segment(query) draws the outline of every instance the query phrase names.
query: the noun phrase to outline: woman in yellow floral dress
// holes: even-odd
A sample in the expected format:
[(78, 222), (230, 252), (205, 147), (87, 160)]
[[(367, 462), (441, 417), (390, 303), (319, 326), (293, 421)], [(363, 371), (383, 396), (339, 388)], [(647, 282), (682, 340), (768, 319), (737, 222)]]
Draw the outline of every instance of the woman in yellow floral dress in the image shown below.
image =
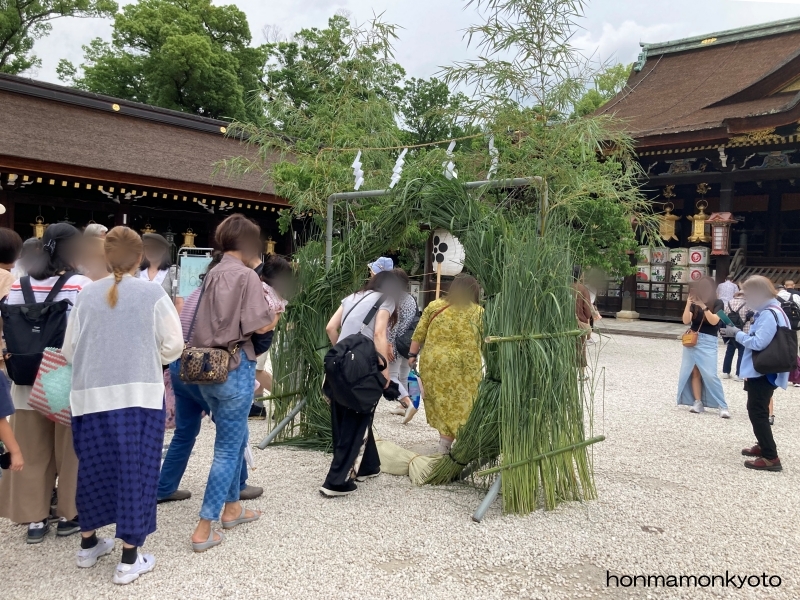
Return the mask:
[(413, 335), (408, 364), (415, 368), (420, 348), (425, 346), (420, 358), (420, 374), (425, 390), (424, 400), (426, 417), (429, 424), (440, 432), (438, 453), (447, 454), (459, 429), (466, 421), (471, 411), (482, 376), (481, 343), (483, 324), (483, 309), (478, 305), (479, 285), (473, 277), (462, 274), (455, 278), (446, 299), (436, 300), (427, 306)]

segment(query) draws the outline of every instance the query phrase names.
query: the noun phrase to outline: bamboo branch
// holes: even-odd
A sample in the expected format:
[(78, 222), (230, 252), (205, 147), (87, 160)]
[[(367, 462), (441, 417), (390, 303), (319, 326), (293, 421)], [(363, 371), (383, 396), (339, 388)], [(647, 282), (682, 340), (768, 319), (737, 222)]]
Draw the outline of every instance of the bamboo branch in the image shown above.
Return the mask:
[(564, 332), (523, 335), (516, 335), (503, 337), (501, 336), (488, 336), (483, 340), (486, 344), (506, 342), (521, 341), (547, 339), (552, 339), (560, 337), (577, 337), (588, 334), (589, 330), (583, 330), (579, 329)]
[(263, 401), (283, 399), (284, 398), (297, 396), (302, 394), (302, 391), (298, 390), (299, 391), (290, 392), (277, 395), (270, 395), (266, 396), (258, 397), (253, 400), (257, 401)]
[(522, 466), (547, 458), (551, 457), (573, 450), (588, 446), (606, 439), (605, 436), (600, 435), (566, 447), (550, 451), (518, 462), (507, 464), (481, 471), (475, 474), (476, 477), (483, 477), (487, 475)]

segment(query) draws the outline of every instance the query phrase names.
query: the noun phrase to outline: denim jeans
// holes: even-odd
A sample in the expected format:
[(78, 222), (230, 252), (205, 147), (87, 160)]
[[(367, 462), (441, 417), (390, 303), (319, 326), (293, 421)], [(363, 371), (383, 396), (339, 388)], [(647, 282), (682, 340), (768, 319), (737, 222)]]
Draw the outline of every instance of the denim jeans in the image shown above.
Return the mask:
[(736, 341), (732, 338), (730, 338), (727, 345), (723, 363), (723, 373), (728, 374), (732, 373), (732, 366), (734, 353), (737, 353), (737, 358), (735, 375), (739, 377), (739, 373), (742, 359), (744, 352), (744, 346)]
[[(169, 367), (175, 399), (176, 427), (168, 451), (161, 468), (157, 496), (159, 500), (172, 495), (179, 487), (201, 426), (202, 413), (210, 414), (211, 410), (199, 391), (201, 386), (185, 384), (180, 378), (180, 359), (173, 362)], [(246, 464), (243, 460), (240, 477), (240, 490), (245, 489), (248, 475)], [(212, 421), (216, 418), (212, 413)]]
[(215, 416), (216, 432), (213, 461), (208, 478), (200, 518), (213, 521), (218, 520), (224, 504), (238, 501), (240, 489), (240, 473), (248, 437), (248, 418), (254, 391), (256, 362), (248, 359), (242, 350), (240, 366), (229, 373), (226, 383), (198, 386), (203, 398)]

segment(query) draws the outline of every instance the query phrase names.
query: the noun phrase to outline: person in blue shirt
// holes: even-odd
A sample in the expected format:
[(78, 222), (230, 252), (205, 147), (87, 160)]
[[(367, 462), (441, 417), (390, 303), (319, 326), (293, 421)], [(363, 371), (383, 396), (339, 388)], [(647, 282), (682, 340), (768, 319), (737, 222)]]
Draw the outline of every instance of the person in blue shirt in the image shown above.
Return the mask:
[(745, 348), (739, 375), (745, 380), (745, 390), (747, 394), (747, 408), (753, 431), (758, 442), (755, 446), (741, 450), (743, 455), (755, 458), (744, 462), (745, 467), (758, 470), (781, 471), (782, 467), (769, 421), (769, 403), (774, 391), (778, 387), (785, 389), (788, 384), (789, 373), (765, 374), (757, 372), (753, 364), (753, 352), (764, 350), (772, 341), (778, 331), (778, 325), (789, 327), (789, 321), (776, 298), (777, 293), (771, 281), (763, 276), (752, 276), (743, 284), (742, 289), (747, 304), (755, 309), (755, 316), (749, 332), (745, 333), (735, 327), (728, 327), (723, 330), (723, 336), (732, 337)]

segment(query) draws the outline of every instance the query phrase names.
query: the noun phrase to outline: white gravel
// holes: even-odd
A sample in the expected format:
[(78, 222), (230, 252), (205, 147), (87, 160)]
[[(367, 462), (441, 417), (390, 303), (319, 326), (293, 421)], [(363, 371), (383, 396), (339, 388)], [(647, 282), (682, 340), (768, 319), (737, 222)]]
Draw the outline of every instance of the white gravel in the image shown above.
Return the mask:
[[(681, 351), (680, 342), (615, 336), (604, 348), (598, 363), (605, 368), (605, 398), (600, 385), (596, 402), (595, 431), (609, 438), (594, 447), (598, 500), (582, 505), (576, 503), (522, 517), (502, 514), (497, 501), (481, 525), (469, 519), (483, 493), (460, 484), (444, 488), (413, 487), (407, 479), (385, 475), (364, 483), (352, 497), (326, 501), (317, 492), (330, 459), (324, 454), (281, 448), (254, 450), (257, 466), (249, 481), (266, 488), (265, 496), (247, 504), (265, 511), (261, 521), (231, 530), (224, 545), (203, 554), (192, 553), (189, 540), (197, 515), (212, 454), (213, 428), (205, 423), (182, 486), (195, 493), (190, 500), (159, 507), (159, 528), (145, 546), (159, 561), (155, 571), (122, 589), (109, 581), (122, 544), (91, 569), (80, 570), (73, 563), (78, 537), (56, 538), (51, 532), (41, 545), (26, 546), (24, 528), (0, 519), (0, 596), (9, 599), (60, 599), (331, 598), (409, 599), (478, 598), (748, 598), (792, 599), (800, 597), (797, 572), (800, 555), (800, 441), (798, 420), (800, 388), (777, 393), (776, 437), (784, 473), (760, 473), (743, 469), (740, 450), (753, 442), (740, 383), (723, 381), (733, 417), (727, 422), (712, 412), (697, 416), (673, 405)], [(614, 574), (707, 575), (779, 575), (783, 584), (777, 588), (697, 588), (669, 589), (606, 589), (606, 569)], [(437, 438), (420, 413), (410, 426), (402, 426), (382, 405), (376, 420), (378, 435), (418, 450), (433, 449)], [(250, 435), (255, 444), (264, 433), (264, 421), (252, 421)]]

